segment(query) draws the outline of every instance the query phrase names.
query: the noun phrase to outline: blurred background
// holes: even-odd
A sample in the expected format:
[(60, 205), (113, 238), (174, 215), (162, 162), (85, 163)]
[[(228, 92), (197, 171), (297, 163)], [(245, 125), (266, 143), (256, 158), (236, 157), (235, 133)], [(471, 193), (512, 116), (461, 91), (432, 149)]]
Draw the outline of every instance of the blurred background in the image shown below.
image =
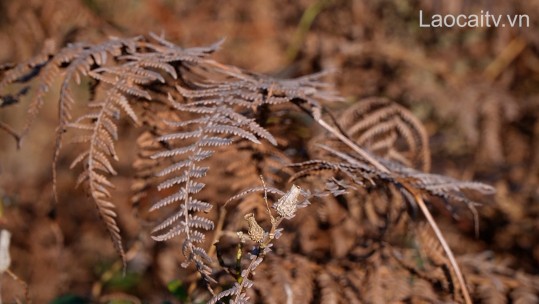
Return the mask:
[[(392, 1), (366, 0), (271, 1), (121, 0), (29, 0), (25, 1), (1, 0), (0, 5), (0, 64), (27, 60), (45, 48), (56, 49), (75, 41), (100, 42), (111, 36), (129, 37), (152, 32), (165, 35), (167, 39), (185, 47), (208, 45), (224, 37), (226, 41), (214, 58), (219, 61), (257, 72), (283, 77), (293, 77), (324, 70), (335, 70), (328, 78), (350, 103), (369, 96), (385, 96), (411, 110), (424, 124), (429, 134), (432, 153), (432, 172), (467, 180), (474, 179), (496, 186), (497, 193), (490, 203), (480, 207), (480, 234), (475, 238), (470, 222), (459, 223), (445, 217), (439, 219), (455, 252), (464, 253), (489, 251), (494, 262), (529, 276), (532, 286), (538, 286), (539, 260), (539, 29), (539, 1), (471, 0), (442, 0)], [(127, 146), (119, 169), (121, 176), (115, 178), (117, 192), (126, 198), (118, 201), (123, 236), (128, 244), (146, 249), (132, 251), (140, 269), (121, 278), (121, 265), (92, 205), (81, 189), (73, 189), (76, 173), (66, 170), (70, 157), (60, 159), (59, 183), (60, 201), (54, 204), (51, 182), (51, 168), (57, 113), (54, 92), (19, 151), (11, 137), (0, 132), (0, 227), (12, 231), (12, 270), (30, 286), (30, 293), (34, 303), (84, 303), (94, 299), (120, 299), (137, 303), (143, 300), (153, 303), (181, 302), (183, 290), (177, 276), (177, 249), (161, 244), (132, 241), (147, 233), (150, 224), (138, 220), (129, 203), (129, 189), (132, 154)], [(429, 18), (435, 14), (478, 14), (481, 10), (504, 16), (527, 15), (530, 23), (523, 27), (420, 28), (419, 11)], [(17, 129), (24, 125), (26, 108), (23, 103), (0, 109), (0, 120)], [(19, 282), (4, 276), (2, 280), (2, 296), (5, 301), (24, 298), (24, 290)]]

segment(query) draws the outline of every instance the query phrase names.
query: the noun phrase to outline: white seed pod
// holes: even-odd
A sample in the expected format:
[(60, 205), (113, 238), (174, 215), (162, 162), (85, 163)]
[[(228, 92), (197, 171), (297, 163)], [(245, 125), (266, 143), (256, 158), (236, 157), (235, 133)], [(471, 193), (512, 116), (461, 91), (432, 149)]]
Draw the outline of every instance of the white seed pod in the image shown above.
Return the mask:
[(277, 201), (274, 205), (275, 210), (276, 210), (278, 215), (283, 218), (290, 219), (294, 217), (297, 209), (298, 198), (302, 190), (296, 185), (292, 185), (291, 189)]
[(10, 240), (11, 234), (9, 231), (5, 230), (1, 230), (0, 235), (0, 273), (2, 273), (6, 271), (10, 266), (11, 261), (9, 251)]

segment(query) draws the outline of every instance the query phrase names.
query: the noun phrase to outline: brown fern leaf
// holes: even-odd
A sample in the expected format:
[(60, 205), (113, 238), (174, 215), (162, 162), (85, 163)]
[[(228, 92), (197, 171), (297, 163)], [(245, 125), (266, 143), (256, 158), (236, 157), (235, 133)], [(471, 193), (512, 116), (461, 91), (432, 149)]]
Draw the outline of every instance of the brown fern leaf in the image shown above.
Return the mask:
[[(60, 91), (59, 110), (60, 122), (57, 131), (57, 137), (53, 168), (55, 167), (61, 145), (61, 138), (65, 128), (71, 118), (70, 111), (74, 101), (70, 87), (70, 83), (73, 79), (80, 85), (80, 78), (89, 74), (91, 68), (106, 63), (106, 53), (120, 54), (123, 47), (129, 44), (130, 40), (124, 41), (114, 41), (101, 45), (93, 46), (79, 43), (70, 45), (51, 56), (46, 61), (40, 57), (17, 67), (8, 73), (0, 85), (1, 88), (13, 82), (26, 82), (38, 75), (39, 85), (29, 106), (28, 119), (21, 136), (25, 135), (29, 130), (32, 123), (37, 116), (44, 102), (44, 96), (49, 90), (54, 80), (58, 78), (64, 78)], [(118, 137), (115, 125), (110, 118), (115, 116), (119, 111), (116, 106), (122, 108), (129, 113), (132, 110), (124, 96), (120, 94), (117, 88), (126, 81), (118, 81), (117, 85), (109, 91), (105, 99), (101, 102), (95, 101), (90, 103), (90, 107), (98, 108), (98, 111), (81, 117), (68, 126), (75, 128), (90, 131), (91, 135), (82, 135), (76, 141), (89, 144), (91, 148), (78, 156), (71, 166), (83, 161), (86, 167), (79, 177), (78, 184), (84, 181), (88, 181), (90, 194), (93, 198), (117, 249), (125, 263), (124, 254), (112, 204), (108, 199), (110, 194), (107, 188), (112, 186), (106, 177), (101, 173), (112, 174), (116, 173), (107, 157), (117, 158), (112, 140)], [(53, 170), (54, 180), (54, 187), (56, 177), (55, 170)], [(90, 119), (90, 124), (84, 121)]]
[[(149, 209), (167, 213), (152, 232), (154, 240), (163, 241), (182, 236), (183, 267), (194, 266), (204, 280), (213, 297), (210, 304), (229, 299), (234, 303), (246, 303), (252, 298), (260, 301), (260, 295), (268, 297), (277, 289), (282, 296), (270, 298), (275, 302), (319, 300), (324, 303), (356, 303), (370, 296), (374, 302), (429, 300), (436, 298), (432, 286), (441, 282), (433, 276), (417, 276), (421, 284), (410, 286), (419, 268), (397, 259), (388, 259), (384, 236), (390, 225), (402, 225), (405, 211), (424, 206), (423, 197), (435, 202), (440, 199), (456, 216), (462, 204), (475, 214), (473, 194), (492, 194), (492, 187), (478, 183), (462, 181), (413, 169), (429, 170), (430, 163), (427, 136), (420, 123), (405, 109), (385, 99), (368, 99), (357, 103), (331, 125), (324, 120), (326, 116), (322, 103), (342, 100), (321, 78), (324, 73), (293, 79), (281, 80), (224, 65), (207, 58), (222, 42), (203, 48), (183, 49), (156, 35), (115, 40), (96, 45), (73, 44), (50, 56), (46, 55), (1, 74), (0, 91), (10, 84), (27, 82), (37, 77), (40, 84), (31, 102), (30, 121), (34, 119), (55, 79), (61, 80), (55, 163), (62, 143), (62, 135), (66, 128), (75, 133), (74, 140), (86, 148), (73, 160), (72, 167), (82, 167), (77, 183), (86, 185), (125, 264), (125, 258), (111, 192), (113, 185), (109, 176), (117, 174), (112, 161), (118, 159), (115, 144), (120, 136), (118, 122), (121, 112), (144, 129), (138, 141), (139, 159), (135, 165), (138, 175), (133, 188), (136, 202), (153, 186), (167, 194)], [(262, 191), (280, 195), (288, 171), (294, 170), (291, 181), (322, 173), (325, 179), (314, 183), (313, 196), (308, 190), (301, 194), (305, 197), (326, 198), (325, 204), (307, 215), (298, 216), (296, 224), (277, 229), (275, 222), (297, 215), (292, 211), (309, 203), (294, 200), (290, 208), (283, 208), (286, 197), (278, 201), (276, 210), (259, 208), (273, 227), (270, 233), (262, 229), (268, 223), (260, 220), (261, 238), (279, 237), (287, 228), (295, 233), (271, 256), (266, 256), (271, 250), (270, 245), (251, 238), (256, 244), (239, 266), (247, 266), (243, 270), (227, 266), (222, 267), (236, 279), (231, 287), (215, 295), (211, 287), (222, 274), (213, 263), (213, 252), (205, 241), (214, 229), (216, 238), (237, 231), (236, 217), (253, 211), (260, 199), (234, 205), (235, 214), (214, 224), (210, 210), (223, 202), (211, 201), (207, 184), (218, 153), (225, 158), (236, 158), (240, 161), (223, 166), (222, 171), (234, 171), (244, 184), (263, 174), (274, 187), (254, 187), (235, 195), (232, 199)], [(289, 118), (281, 114), (292, 110), (311, 117), (334, 137), (317, 152), (299, 150), (311, 133), (299, 140), (286, 138), (288, 128), (271, 126)], [(88, 113), (74, 119), (70, 115), (76, 103), (71, 86), (83, 77), (91, 79), (92, 85)], [(510, 298), (528, 299), (535, 287), (529, 284), (518, 289), (502, 289), (505, 296), (511, 290)], [(432, 246), (429, 262), (440, 269), (446, 265), (438, 247)], [(254, 271), (259, 267), (271, 277), (261, 285), (254, 285)], [(24, 92), (1, 97), (2, 104), (15, 102)], [(233, 195), (241, 183), (232, 186), (227, 179), (223, 184), (228, 194)], [(303, 162), (282, 169), (292, 159)], [(279, 265), (262, 265), (264, 257)], [(396, 269), (405, 275), (390, 278)], [(475, 291), (480, 290), (482, 284), (474, 282)], [(283, 284), (267, 290), (262, 289), (277, 283)], [(429, 220), (430, 213), (421, 209)], [(277, 211), (278, 221), (271, 215)], [(414, 289), (418, 296), (409, 296)], [(424, 294), (416, 289), (425, 287)], [(308, 270), (303, 278), (302, 268)]]
[(25, 136), (33, 123), (44, 103), (43, 98), (50, 89), (55, 79), (63, 79), (60, 91), (59, 110), (61, 130), (63, 128), (70, 117), (69, 111), (73, 102), (73, 97), (69, 85), (73, 79), (79, 85), (81, 76), (85, 76), (93, 65), (101, 65), (106, 63), (107, 53), (118, 53), (122, 47), (134, 41), (127, 40), (112, 40), (106, 43), (99, 45), (92, 45), (81, 43), (71, 44), (52, 55), (43, 54), (34, 58), (27, 62), (21, 64), (6, 73), (0, 84), (0, 90), (12, 83), (25, 83), (37, 77), (38, 86), (29, 107), (27, 121), (21, 134)]
[(316, 282), (317, 280), (318, 287), (320, 291), (320, 303), (326, 304), (333, 303), (344, 303), (342, 291), (337, 283), (330, 273), (322, 270), (317, 275)]
[[(38, 86), (28, 109), (28, 120), (20, 136), (25, 136), (43, 104), (44, 97), (56, 79), (61, 79), (60, 96), (58, 104), (60, 121), (57, 130), (56, 145), (53, 168), (57, 161), (62, 142), (62, 137), (67, 127), (82, 133), (74, 137), (73, 141), (87, 145), (88, 149), (77, 156), (73, 162), (72, 167), (80, 163), (84, 169), (77, 179), (77, 184), (86, 183), (111, 236), (115, 245), (124, 260), (124, 254), (120, 239), (119, 230), (115, 218), (114, 206), (111, 201), (109, 189), (113, 186), (106, 176), (117, 174), (109, 159), (118, 159), (113, 142), (118, 139), (118, 129), (115, 122), (122, 110), (138, 125), (138, 117), (130, 102), (139, 99), (152, 99), (147, 88), (157, 83), (164, 83), (169, 79), (175, 80), (178, 76), (177, 67), (184, 62), (196, 63), (203, 57), (213, 52), (219, 45), (206, 48), (182, 49), (152, 34), (149, 38), (139, 37), (128, 39), (112, 39), (104, 43), (94, 45), (82, 43), (71, 44), (52, 55), (46, 53), (3, 73), (0, 83), (0, 90), (13, 83), (25, 83), (37, 78)], [(92, 88), (92, 99), (88, 105), (91, 112), (72, 121), (71, 110), (75, 102), (71, 87), (72, 81), (79, 85), (83, 76), (94, 80), (94, 88), (103, 88), (103, 96), (95, 98)], [(56, 176), (53, 169), (54, 187)]]
[(279, 146), (267, 145), (260, 145), (245, 141), (238, 144), (237, 151), (223, 151), (221, 157), (222, 161), (227, 163), (223, 173), (226, 177), (231, 179), (230, 189), (234, 192), (247, 188), (259, 182), (260, 176), (264, 176), (265, 181), (269, 184), (276, 185), (285, 185), (288, 175), (293, 174), (292, 170), (286, 166), (291, 163), (289, 156), (282, 152)]
[(146, 210), (150, 208), (146, 205), (152, 203), (152, 199), (145, 199), (157, 190), (157, 186), (160, 182), (159, 178), (155, 173), (159, 171), (165, 164), (159, 159), (152, 158), (153, 155), (167, 148), (166, 143), (154, 140), (158, 137), (168, 133), (166, 121), (180, 120), (178, 116), (168, 105), (157, 102), (158, 95), (150, 102), (144, 102), (142, 105), (143, 109), (140, 115), (141, 124), (147, 128), (137, 139), (137, 157), (132, 166), (136, 172), (131, 187), (132, 194), (131, 201), (138, 208), (140, 203), (147, 203), (143, 206), (139, 206)]
[(193, 196), (204, 188), (205, 184), (195, 181), (206, 175), (209, 168), (197, 164), (212, 156), (214, 148), (229, 145), (239, 138), (260, 144), (257, 135), (262, 136), (274, 142), (273, 137), (252, 120), (223, 105), (214, 107), (208, 106), (199, 106), (196, 102), (183, 105), (172, 99), (171, 102), (176, 109), (194, 117), (188, 120), (166, 122), (170, 127), (177, 130), (173, 133), (166, 134), (157, 138), (157, 141), (166, 142), (170, 149), (164, 150), (153, 155), (153, 159), (168, 158), (175, 160), (172, 164), (163, 168), (156, 175), (169, 177), (158, 185), (159, 190), (174, 187), (178, 188), (177, 192), (160, 200), (154, 204), (151, 210), (159, 209), (174, 203), (181, 203), (180, 208), (154, 229), (154, 233), (160, 232), (153, 239), (160, 240), (167, 240), (180, 234), (185, 235), (184, 246), (184, 254), (188, 260), (184, 263), (185, 267), (193, 261), (208, 282), (212, 282), (209, 269), (206, 265), (212, 261), (204, 249), (195, 245), (204, 241), (204, 234), (197, 230), (213, 230), (213, 221), (195, 214), (199, 212), (207, 212), (212, 208), (211, 204), (197, 200)]
[[(292, 268), (289, 261), (282, 259), (279, 256), (271, 255), (266, 258), (266, 263), (260, 265), (257, 272), (256, 283), (253, 287), (253, 294), (259, 293), (261, 298), (265, 299), (265, 303), (290, 303), (295, 297), (291, 290), (294, 282), (290, 276), (290, 272), (288, 268)], [(305, 273), (304, 280), (310, 277), (310, 273)], [(260, 273), (268, 274), (261, 277)]]
[(511, 298), (514, 303), (522, 304), (535, 303), (539, 302), (539, 284), (536, 279), (525, 274), (517, 273), (515, 277), (520, 284), (511, 293)]
[(154, 139), (158, 134), (147, 131), (139, 136), (137, 140), (138, 150), (137, 158), (133, 164), (133, 167), (136, 171), (135, 177), (131, 185), (132, 194), (131, 201), (134, 205), (138, 206), (139, 204), (158, 183), (158, 177), (155, 176), (155, 172), (162, 166), (159, 161), (151, 158), (151, 156), (159, 152), (163, 147), (160, 143), (155, 141)]
[(510, 261), (496, 259), (492, 252), (487, 251), (475, 254), (469, 254), (459, 257), (459, 261), (466, 272), (468, 280), (471, 286), (472, 294), (478, 303), (505, 303), (509, 302), (516, 303), (533, 303), (537, 302), (539, 291), (539, 277), (534, 274), (528, 274), (517, 270), (511, 269), (508, 265)]
[(367, 148), (373, 153), (377, 155), (400, 163), (407, 166), (418, 168), (425, 172), (430, 170), (430, 151), (428, 143), (428, 136), (420, 121), (407, 110), (399, 105), (385, 98), (368, 98), (357, 102), (343, 113), (339, 120), (341, 128), (359, 145)]
[[(319, 80), (327, 73), (320, 73), (293, 79), (277, 79), (263, 75), (248, 73), (237, 68), (223, 65), (210, 60), (205, 60), (199, 65), (190, 69), (194, 75), (187, 79), (192, 79), (191, 85), (197, 90), (187, 90), (179, 88), (180, 92), (186, 97), (197, 101), (197, 105), (226, 104), (232, 104), (254, 109), (264, 105), (274, 105), (288, 103), (302, 104), (306, 103), (311, 107), (320, 108), (319, 101), (330, 101), (343, 100), (332, 89), (329, 85)], [(204, 82), (196, 79), (209, 79)], [(208, 76), (208, 70), (213, 72)]]
[(0, 83), (0, 90), (4, 90), (8, 85), (15, 83), (24, 83), (29, 81), (37, 76), (42, 68), (50, 61), (52, 55), (50, 54), (52, 50), (45, 49), (39, 54), (28, 61), (14, 66), (10, 64), (2, 65), (2, 74), (0, 74), (2, 77)]
[[(112, 40), (106, 43), (99, 45), (74, 44), (67, 47), (73, 52), (78, 54), (69, 62), (62, 61), (62, 65), (68, 64), (63, 71), (63, 78), (60, 90), (60, 95), (58, 103), (59, 122), (56, 131), (55, 149), (52, 166), (53, 166), (53, 184), (55, 197), (57, 200), (56, 181), (56, 167), (62, 144), (63, 135), (66, 130), (66, 125), (72, 120), (71, 111), (75, 102), (71, 87), (72, 80), (79, 86), (81, 83), (81, 78), (87, 76), (92, 68), (105, 65), (107, 62), (108, 55), (117, 56), (121, 54), (121, 49), (125, 47), (133, 48), (133, 44), (138, 38), (133, 39), (119, 40)], [(107, 125), (112, 128), (115, 128), (113, 124), (108, 123)]]
[(121, 241), (120, 231), (115, 219), (117, 215), (114, 211), (114, 204), (110, 201), (111, 195), (108, 189), (113, 187), (113, 185), (104, 174), (117, 175), (109, 159), (110, 157), (118, 161), (118, 157), (114, 147), (114, 142), (118, 137), (117, 128), (113, 119), (118, 116), (121, 107), (135, 122), (137, 118), (131, 105), (130, 106), (125, 97), (117, 87), (113, 87), (108, 90), (106, 98), (102, 101), (97, 100), (90, 103), (89, 107), (98, 111), (81, 116), (72, 123), (67, 126), (90, 134), (78, 135), (77, 139), (80, 143), (88, 145), (88, 149), (77, 156), (71, 165), (71, 169), (80, 163), (84, 169), (77, 179), (77, 185), (86, 182), (89, 188), (89, 192), (97, 206), (99, 213), (104, 221), (115, 246), (125, 264), (125, 256)]
[[(313, 291), (315, 283), (315, 278), (317, 269), (316, 265), (307, 259), (303, 257), (298, 255), (294, 255), (291, 262), (292, 266), (290, 272), (291, 281), (290, 282), (290, 287), (294, 303), (295, 302), (310, 302), (314, 296)], [(291, 294), (288, 291), (284, 294)], [(273, 265), (270, 266), (274, 269)]]
[[(324, 162), (326, 166), (330, 166), (336, 168), (350, 177), (355, 181), (360, 181), (367, 180), (382, 184), (388, 182), (399, 187), (402, 183), (406, 183), (421, 191), (428, 196), (441, 198), (445, 203), (446, 208), (454, 213), (456, 212), (456, 204), (462, 203), (471, 210), (474, 217), (476, 216), (475, 207), (476, 203), (467, 196), (468, 193), (475, 193), (483, 195), (490, 195), (494, 193), (494, 189), (492, 187), (482, 183), (461, 181), (445, 176), (421, 172), (381, 158), (377, 160), (390, 170), (391, 173), (381, 172), (371, 166), (360, 159), (346, 153), (335, 150), (327, 146), (319, 146), (343, 161), (338, 163), (328, 162)], [(409, 197), (403, 192), (404, 198), (409, 201)], [(306, 168), (308, 173), (311, 168)]]
[[(159, 209), (176, 202), (183, 202), (181, 210), (155, 228), (154, 232), (166, 229), (171, 229), (166, 232), (156, 235), (156, 239), (163, 241), (179, 234), (185, 234), (184, 251), (188, 261), (184, 265), (194, 261), (197, 268), (204, 269), (203, 265), (211, 261), (202, 249), (193, 244), (203, 240), (193, 238), (190, 231), (194, 228), (212, 229), (211, 222), (205, 222), (205, 225), (190, 222), (191, 213), (208, 210), (190, 209), (190, 196), (203, 189), (204, 184), (192, 181), (206, 174), (207, 168), (195, 166), (195, 163), (200, 162), (212, 155), (213, 151), (206, 148), (224, 146), (232, 143), (232, 137), (245, 139), (255, 144), (260, 144), (259, 138), (264, 138), (273, 144), (277, 143), (273, 136), (255, 120), (257, 110), (260, 106), (288, 102), (296, 98), (307, 99), (320, 92), (317, 87), (325, 87), (319, 82), (315, 81), (316, 77), (306, 77), (302, 79), (279, 81), (262, 76), (246, 74), (237, 69), (218, 64), (210, 60), (202, 62), (202, 68), (198, 65), (189, 65), (189, 69), (185, 71), (183, 80), (188, 83), (177, 87), (179, 93), (189, 101), (185, 105), (171, 99), (171, 104), (180, 112), (190, 113), (196, 118), (168, 123), (172, 127), (178, 128), (182, 131), (157, 137), (157, 141), (166, 142), (171, 148), (155, 154), (153, 158), (177, 158), (173, 164), (163, 169), (159, 174), (163, 176), (173, 175), (159, 185), (161, 189), (180, 186), (180, 191), (155, 203), (151, 210)], [(182, 146), (178, 147), (173, 141), (181, 140)], [(210, 282), (209, 273), (202, 274)], [(232, 77), (233, 81), (225, 79)]]
[[(483, 184), (457, 181), (448, 177), (431, 174), (423, 173), (391, 161), (375, 157), (367, 152), (359, 149), (362, 153), (361, 157), (338, 151), (332, 148), (321, 145), (322, 149), (338, 158), (341, 162), (321, 161), (326, 166), (336, 168), (342, 173), (350, 178), (350, 180), (361, 186), (365, 180), (370, 181), (377, 185), (394, 185), (402, 195), (402, 199), (407, 202), (410, 207), (418, 206), (431, 226), (444, 249), (456, 274), (465, 302), (471, 303), (471, 299), (461, 272), (452, 252), (423, 201), (423, 196), (440, 198), (446, 202), (445, 206), (451, 210), (456, 203), (464, 203), (472, 212), (475, 219), (476, 213), (473, 201), (467, 198), (465, 191), (475, 192), (481, 194), (490, 194), (494, 192), (493, 188)], [(313, 168), (299, 164), (299, 168), (303, 171), (302, 175), (310, 172)]]
[(434, 267), (434, 269), (430, 269), (421, 273), (431, 283), (442, 287), (446, 291), (451, 293), (455, 298), (458, 293), (456, 289), (459, 286), (454, 283), (457, 281), (454, 271), (451, 269), (449, 261), (445, 255), (438, 241), (427, 226), (419, 223), (415, 229), (416, 240), (418, 243), (419, 250), (422, 255), (422, 259)]

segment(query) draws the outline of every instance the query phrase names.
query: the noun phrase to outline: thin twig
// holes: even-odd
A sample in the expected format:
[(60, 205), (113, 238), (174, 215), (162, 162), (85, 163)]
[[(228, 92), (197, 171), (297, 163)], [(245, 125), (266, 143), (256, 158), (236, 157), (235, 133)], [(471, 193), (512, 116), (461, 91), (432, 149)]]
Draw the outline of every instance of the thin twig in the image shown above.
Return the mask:
[(293, 62), (296, 58), (305, 40), (305, 38), (314, 21), (319, 14), (327, 7), (330, 1), (328, 0), (319, 0), (309, 6), (304, 12), (300, 20), (297, 28), (295, 32), (291, 43), (288, 48), (286, 52), (286, 56), (289, 62)]
[(526, 47), (527, 43), (525, 39), (521, 37), (515, 37), (502, 51), (487, 67), (483, 72), (483, 76), (490, 81), (494, 81), (511, 63), (515, 59), (519, 56)]
[(12, 128), (8, 125), (0, 121), (0, 128), (9, 134), (15, 139), (16, 143), (17, 149), (20, 149), (22, 137)]
[(416, 193), (405, 185), (404, 185), (407, 191), (411, 193), (414, 197), (417, 203), (435, 234), (451, 264), (454, 269), (456, 275), (462, 290), (463, 298), (464, 296), (465, 303), (470, 304), (472, 303), (472, 301), (463, 276), (460, 270), (460, 268), (454, 256), (452, 251), (446, 241), (441, 231), (437, 225), (420, 194)]

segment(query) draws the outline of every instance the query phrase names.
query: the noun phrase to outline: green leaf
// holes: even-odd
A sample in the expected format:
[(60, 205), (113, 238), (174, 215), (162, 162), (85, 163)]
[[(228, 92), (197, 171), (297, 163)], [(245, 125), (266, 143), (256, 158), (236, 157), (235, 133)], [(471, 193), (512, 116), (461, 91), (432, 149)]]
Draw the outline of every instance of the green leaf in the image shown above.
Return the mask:
[(88, 299), (77, 295), (71, 294), (67, 294), (58, 297), (51, 301), (50, 304), (88, 304), (92, 302)]
[(177, 279), (171, 281), (167, 284), (167, 288), (171, 294), (175, 296), (175, 298), (183, 302), (188, 300), (187, 288), (188, 287), (184, 286), (183, 282)]

